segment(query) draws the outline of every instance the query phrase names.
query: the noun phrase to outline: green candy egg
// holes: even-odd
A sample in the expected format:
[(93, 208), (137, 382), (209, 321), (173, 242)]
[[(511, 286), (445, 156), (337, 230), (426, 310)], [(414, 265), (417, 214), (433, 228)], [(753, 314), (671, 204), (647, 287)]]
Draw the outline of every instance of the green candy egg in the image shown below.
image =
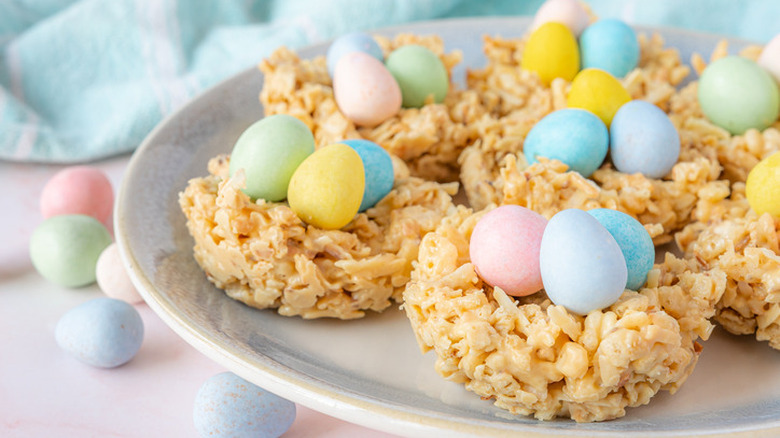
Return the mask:
[(89, 216), (83, 215), (59, 215), (48, 218), (35, 229), (30, 241), (30, 256), (34, 267), (42, 276), (53, 283), (66, 287), (79, 287), (96, 282), (96, 267), (98, 259), (103, 250), (112, 243), (112, 237), (105, 227), (97, 220)]
[(406, 108), (419, 108), (423, 106), (427, 97), (432, 94), (436, 103), (443, 102), (449, 87), (448, 73), (443, 63), (435, 53), (425, 47), (417, 45), (405, 45), (393, 51), (386, 59), (386, 66), (398, 83), (402, 93), (402, 106)]
[(698, 99), (703, 112), (710, 121), (734, 134), (741, 134), (751, 128), (762, 130), (777, 121), (780, 102), (777, 84), (769, 74), (754, 62), (746, 58), (738, 56), (727, 56), (710, 64), (701, 75), (698, 86)]
[(314, 152), (315, 147), (314, 138), (309, 128), (301, 121), (293, 116), (277, 114), (259, 120), (244, 131), (236, 142), (231, 155), (229, 170), (231, 178), (240, 169), (244, 169), (246, 180), (244, 192), (254, 200), (261, 199), (272, 202), (280, 201), (286, 198), (289, 181), (298, 166), (303, 160)]

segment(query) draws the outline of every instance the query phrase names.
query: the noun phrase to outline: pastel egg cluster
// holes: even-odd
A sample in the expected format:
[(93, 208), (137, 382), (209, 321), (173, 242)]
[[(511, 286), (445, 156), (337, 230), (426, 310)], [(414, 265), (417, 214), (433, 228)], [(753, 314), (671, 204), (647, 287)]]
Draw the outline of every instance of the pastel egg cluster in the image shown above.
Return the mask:
[(243, 171), (246, 183), (245, 193), (255, 200), (260, 199), (271, 202), (287, 201), (291, 209), (306, 223), (324, 229), (338, 229), (348, 224), (356, 214), (372, 207), (389, 193), (394, 183), (392, 159), (381, 146), (366, 140), (347, 140), (320, 148), (315, 151), (314, 138), (308, 127), (298, 119), (288, 115), (279, 114), (264, 118), (252, 125), (243, 132), (234, 146), (230, 162), (230, 175), (234, 176), (239, 170)]
[(625, 289), (637, 290), (643, 286), (654, 261), (655, 251), (652, 240), (642, 225), (634, 218), (617, 210), (601, 209), (587, 211), (566, 208), (548, 220), (528, 208), (506, 204), (486, 213), (475, 226), (470, 239), (470, 258), (478, 274), (487, 283), (515, 296), (531, 295), (543, 288), (552, 302), (565, 307), (571, 312), (584, 315), (592, 311), (606, 308), (615, 303)]
[(385, 60), (381, 49), (372, 37), (364, 33), (357, 32), (341, 36), (332, 43), (327, 52), (327, 65), (333, 84), (334, 97), (342, 113), (356, 125), (370, 127), (378, 125), (398, 113), (401, 108), (420, 108), (431, 97), (435, 103), (442, 103), (449, 88), (449, 76), (445, 66), (436, 54), (426, 47), (411, 44), (400, 47), (391, 52)]

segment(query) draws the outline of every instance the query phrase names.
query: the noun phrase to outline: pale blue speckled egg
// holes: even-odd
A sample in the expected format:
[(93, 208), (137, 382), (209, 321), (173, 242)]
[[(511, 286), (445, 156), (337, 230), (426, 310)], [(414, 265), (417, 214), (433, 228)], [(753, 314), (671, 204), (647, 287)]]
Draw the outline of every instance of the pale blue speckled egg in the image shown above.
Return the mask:
[(287, 431), (295, 420), (296, 412), (295, 404), (257, 386), (230, 372), (224, 372), (211, 377), (202, 386), (195, 397), (193, 417), (196, 429), (201, 437), (227, 438), (277, 438)]
[(621, 78), (637, 67), (640, 54), (640, 48), (635, 31), (623, 21), (616, 19), (610, 18), (600, 20), (587, 27), (581, 35), (579, 39), (582, 68), (597, 68), (608, 72), (617, 78)]
[(343, 35), (334, 40), (329, 47), (326, 55), (327, 65), (329, 74), (333, 79), (336, 65), (343, 55), (354, 52), (362, 52), (372, 56), (381, 62), (384, 62), (384, 55), (381, 48), (371, 36), (362, 32), (356, 32)]
[(359, 208), (360, 213), (374, 206), (392, 190), (394, 183), (394, 173), (392, 160), (388, 152), (377, 144), (368, 140), (358, 139), (342, 140), (341, 143), (348, 145), (356, 151), (362, 160), (365, 174), (365, 188), (361, 204)]
[(627, 270), (627, 282), (625, 288), (633, 290), (638, 290), (645, 284), (648, 272), (653, 268), (655, 257), (655, 249), (652, 239), (642, 224), (634, 218), (627, 214), (616, 210), (602, 208), (587, 211), (594, 217), (609, 231), (619, 245), (625, 259)]

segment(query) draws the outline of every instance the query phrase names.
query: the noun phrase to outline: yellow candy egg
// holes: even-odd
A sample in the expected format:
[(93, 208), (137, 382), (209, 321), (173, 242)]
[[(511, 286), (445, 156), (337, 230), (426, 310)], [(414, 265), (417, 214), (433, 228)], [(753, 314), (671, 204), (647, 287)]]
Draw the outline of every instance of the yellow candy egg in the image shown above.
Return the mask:
[(567, 101), (568, 107), (588, 110), (595, 114), (609, 127), (615, 114), (622, 105), (630, 101), (631, 97), (626, 89), (614, 76), (600, 69), (590, 68), (579, 72), (572, 82)]
[(552, 80), (559, 77), (571, 82), (578, 72), (580, 65), (580, 56), (577, 42), (571, 30), (563, 24), (556, 22), (547, 22), (538, 27), (530, 36), (524, 48), (521, 61), (521, 68), (537, 73), (543, 83), (548, 86)]
[(747, 199), (752, 209), (760, 214), (769, 213), (776, 218), (780, 218), (780, 152), (776, 152), (758, 163), (750, 172), (747, 178), (745, 190)]
[(336, 143), (319, 149), (305, 159), (298, 167), (290, 180), (287, 196), (290, 208), (306, 223), (323, 229), (338, 229), (348, 224), (358, 212), (362, 200), (365, 187), (365, 176), (362, 161), (359, 154), (352, 148), (345, 144)]

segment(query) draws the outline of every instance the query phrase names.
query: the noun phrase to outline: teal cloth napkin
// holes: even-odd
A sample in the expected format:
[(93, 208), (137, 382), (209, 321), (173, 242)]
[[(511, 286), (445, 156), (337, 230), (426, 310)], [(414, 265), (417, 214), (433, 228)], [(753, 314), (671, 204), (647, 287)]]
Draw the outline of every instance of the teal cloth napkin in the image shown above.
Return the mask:
[[(478, 15), (532, 15), (543, 0), (262, 0), (0, 0), (0, 159), (14, 161), (70, 163), (90, 161), (134, 150), (159, 121), (209, 86), (255, 64), (282, 44), (292, 48), (323, 41), (348, 31), (361, 30), (414, 21)], [(632, 24), (675, 26), (720, 33), (766, 42), (779, 30), (780, 2), (769, 0), (697, 0), (682, 2), (675, 0), (589, 0), (592, 9), (601, 17), (619, 17)]]

